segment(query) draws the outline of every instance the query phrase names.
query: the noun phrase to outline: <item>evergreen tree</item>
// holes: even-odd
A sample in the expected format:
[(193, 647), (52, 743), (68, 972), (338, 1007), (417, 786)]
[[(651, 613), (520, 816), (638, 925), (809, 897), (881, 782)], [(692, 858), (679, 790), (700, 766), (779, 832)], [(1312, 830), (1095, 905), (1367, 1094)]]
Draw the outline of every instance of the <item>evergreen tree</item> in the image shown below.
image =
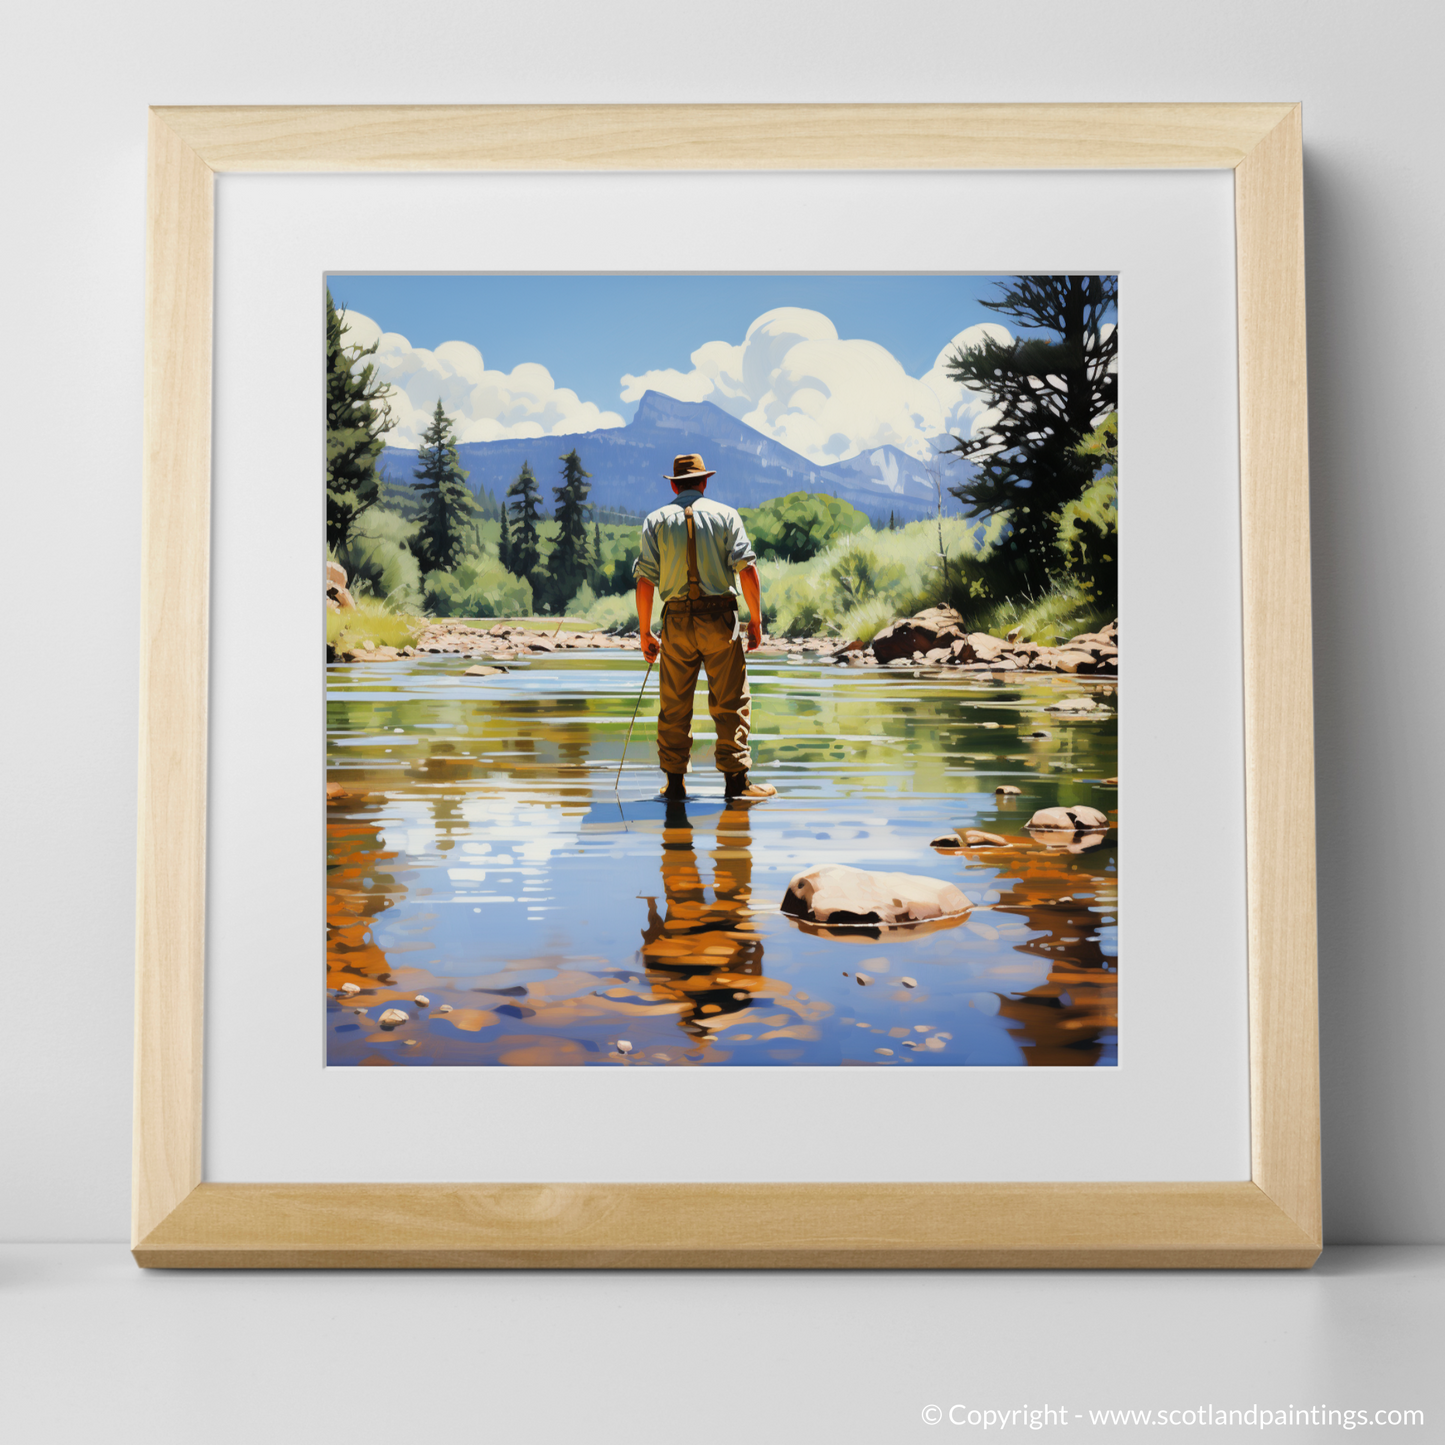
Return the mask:
[(345, 547), (359, 515), (377, 501), (381, 484), (375, 464), (385, 445), (383, 438), (396, 424), (385, 402), (391, 387), (377, 378), (374, 364), (368, 362), (357, 371), (357, 366), (378, 350), (379, 341), (368, 348), (345, 344), (345, 310), (337, 308), (328, 289), (325, 299), (327, 449), (326, 454), (327, 546), (334, 551)]
[(499, 527), (498, 558), (501, 564), (507, 571), (512, 571), (511, 552), (511, 543), (507, 509), (504, 505), (500, 510)]
[(1031, 330), (1055, 333), (1052, 337), (1017, 338), (1005, 345), (987, 337), (979, 346), (955, 352), (945, 364), (948, 376), (987, 398), (999, 418), (969, 439), (955, 437), (950, 452), (978, 467), (976, 475), (949, 490), (964, 504), (966, 517), (1008, 512), (1010, 532), (995, 549), (1019, 583), (1032, 587), (1044, 586), (1061, 561), (1056, 542), (1063, 507), (1080, 496), (1098, 469), (1098, 459), (1080, 450), (1081, 443), (1117, 405), (1117, 330), (1102, 319), (1117, 302), (1116, 276), (1019, 276), (1003, 287), (1001, 299), (983, 303)]
[(422, 519), (414, 544), (424, 571), (451, 572), (462, 558), (473, 512), (471, 495), (466, 485), (467, 472), (460, 469), (457, 450), (449, 419), (438, 400), (431, 422), (423, 436), (413, 486), (423, 499)]
[(586, 520), (586, 499), (589, 491), (588, 474), (583, 470), (577, 451), (573, 450), (559, 459), (563, 464), (563, 484), (553, 489), (556, 502), (554, 515), (558, 525), (558, 534), (548, 565), (548, 595), (558, 611), (562, 610), (586, 580), (588, 568)]
[(508, 570), (520, 578), (528, 578), (537, 566), (540, 554), (538, 523), (540, 519), (540, 492), (529, 462), (524, 461), (522, 470), (507, 491), (511, 525), (510, 532)]
[[(600, 522), (594, 520), (592, 551), (589, 561), (589, 578), (594, 579), (600, 579), (603, 559), (603, 544), (600, 532)], [(594, 580), (594, 587), (598, 583)]]

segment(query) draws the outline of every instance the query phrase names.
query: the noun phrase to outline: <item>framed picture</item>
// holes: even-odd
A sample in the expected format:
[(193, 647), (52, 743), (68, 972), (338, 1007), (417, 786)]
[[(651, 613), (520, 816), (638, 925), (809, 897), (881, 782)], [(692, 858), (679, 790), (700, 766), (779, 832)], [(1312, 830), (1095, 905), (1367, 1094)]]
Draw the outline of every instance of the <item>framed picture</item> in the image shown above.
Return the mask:
[[(1193, 106), (168, 109), (151, 112), (134, 1255), (151, 1266), (1308, 1266), (1319, 1252), (1304, 326), (1298, 107)], [(241, 595), (258, 573), (298, 580), (324, 539), (308, 461), (256, 466), (255, 377), (277, 398), (263, 429), (271, 454), (319, 457), (322, 334), (333, 396), (327, 420), (327, 590), (279, 580), (272, 618), (326, 617), (329, 949), (320, 962), (315, 681), (322, 643), (256, 649)], [(1117, 521), (1119, 455), (1144, 486)], [(697, 671), (706, 669), (712, 718), (686, 719)], [(336, 241), (335, 216), (370, 218), (362, 240)], [(217, 226), (214, 172), (251, 172), (227, 191)], [(1120, 667), (1117, 614), (1140, 650)]]

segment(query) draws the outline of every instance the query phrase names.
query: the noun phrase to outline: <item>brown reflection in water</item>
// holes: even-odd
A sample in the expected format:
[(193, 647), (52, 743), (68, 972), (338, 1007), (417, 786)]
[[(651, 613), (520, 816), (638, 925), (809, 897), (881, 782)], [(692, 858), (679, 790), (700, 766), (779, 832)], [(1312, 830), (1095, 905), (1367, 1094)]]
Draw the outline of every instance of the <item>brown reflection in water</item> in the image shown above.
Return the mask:
[(380, 813), (380, 807), (353, 794), (328, 800), (327, 988), (336, 989), (349, 981), (366, 985), (389, 985), (394, 982), (385, 953), (373, 942), (372, 920), (392, 905), (387, 892), (401, 892), (400, 884), (383, 869), (399, 855), (382, 849), (380, 829), (371, 816)]
[(647, 980), (655, 998), (682, 1005), (678, 1025), (696, 1040), (709, 1039), (752, 1004), (754, 997), (770, 988), (762, 972), (763, 941), (751, 918), (752, 874), (751, 837), (747, 807), (726, 810), (717, 817), (712, 901), (708, 901), (685, 803), (669, 804), (663, 832), (661, 867), (665, 909), (659, 913), (657, 897), (647, 897), (648, 914), (641, 950)]
[(1098, 833), (1091, 844), (1071, 838), (1066, 846), (1051, 846), (1027, 837), (1012, 839), (1006, 862), (992, 849), (987, 859), (1020, 878), (993, 909), (1019, 915), (1041, 936), (1015, 946), (1017, 952), (1048, 960), (1050, 967), (1047, 982), (1016, 996), (1000, 995), (1000, 1015), (1021, 1025), (1014, 1036), (1030, 1045), (1023, 1054), (1030, 1065), (1093, 1065), (1101, 1055), (1105, 1036), (1117, 1030), (1117, 966), (1100, 948), (1100, 910), (1113, 915), (1116, 904), (1115, 875), (1090, 870), (1086, 854), (1106, 836)]

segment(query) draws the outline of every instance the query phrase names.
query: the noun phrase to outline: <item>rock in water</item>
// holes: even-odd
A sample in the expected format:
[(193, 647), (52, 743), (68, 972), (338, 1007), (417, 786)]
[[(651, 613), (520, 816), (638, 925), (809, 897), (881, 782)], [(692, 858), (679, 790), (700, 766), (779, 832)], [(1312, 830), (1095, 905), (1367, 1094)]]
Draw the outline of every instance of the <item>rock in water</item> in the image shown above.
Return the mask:
[(782, 904), (783, 911), (797, 917), (835, 924), (904, 924), (966, 913), (973, 906), (954, 884), (927, 877), (897, 873), (877, 873), (842, 865), (826, 864), (796, 875), (789, 883)]
[(341, 997), (346, 998), (351, 998), (360, 992), (360, 986), (354, 982), (348, 981), (340, 986), (338, 992)]
[(962, 845), (956, 832), (945, 835), (940, 835), (931, 840), (929, 846), (936, 848), (946, 848), (957, 849)]
[(899, 979), (899, 983), (904, 987), (912, 989), (917, 987), (917, 980), (909, 976), (904, 976)]
[[(951, 648), (954, 642), (965, 637), (962, 617), (952, 608), (930, 608), (910, 618), (896, 620), (874, 636), (870, 647), (879, 661), (885, 663), (900, 658), (906, 659), (939, 647)], [(965, 646), (958, 654), (964, 661), (973, 661), (971, 650)]]
[(617, 1051), (622, 1054), (629, 1054), (633, 1049), (633, 1045), (630, 1041), (624, 1040), (618, 1040), (616, 1044)]
[(379, 1016), (378, 1022), (383, 1029), (391, 1029), (410, 1020), (406, 1013), (399, 1009), (392, 1008), (385, 1011)]
[(855, 975), (855, 980), (858, 985), (865, 986), (872, 984), (874, 980), (872, 976), (866, 973), (859, 973)]
[(1008, 846), (1006, 839), (998, 835), (974, 829), (969, 829), (964, 832), (964, 841), (966, 845), (974, 847), (981, 846), (991, 846), (1004, 847)]
[(475, 665), (465, 670), (463, 676), (488, 676), (506, 674), (506, 668), (487, 665)]
[(1081, 832), (1105, 830), (1110, 826), (1108, 817), (1098, 809), (1080, 805), (1069, 807), (1056, 807), (1043, 809), (1034, 813), (1026, 826), (1031, 830)]
[(1010, 785), (1000, 785), (995, 790), (995, 795), (1014, 796), (1020, 795), (1021, 791), (1018, 787)]
[(422, 994), (417, 994), (414, 999), (415, 1003), (420, 1006), (425, 1007), (429, 1005), (430, 1001), (429, 997)]

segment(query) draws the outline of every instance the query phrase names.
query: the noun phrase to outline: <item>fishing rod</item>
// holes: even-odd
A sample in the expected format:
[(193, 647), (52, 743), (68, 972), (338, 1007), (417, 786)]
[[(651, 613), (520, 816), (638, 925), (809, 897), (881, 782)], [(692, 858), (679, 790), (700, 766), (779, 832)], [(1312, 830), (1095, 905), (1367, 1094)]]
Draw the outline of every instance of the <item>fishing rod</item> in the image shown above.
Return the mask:
[(614, 791), (620, 793), (620, 780), (627, 750), (639, 710), (641, 701), (645, 691), (655, 659), (648, 663), (647, 669), (625, 740), (615, 782)]

